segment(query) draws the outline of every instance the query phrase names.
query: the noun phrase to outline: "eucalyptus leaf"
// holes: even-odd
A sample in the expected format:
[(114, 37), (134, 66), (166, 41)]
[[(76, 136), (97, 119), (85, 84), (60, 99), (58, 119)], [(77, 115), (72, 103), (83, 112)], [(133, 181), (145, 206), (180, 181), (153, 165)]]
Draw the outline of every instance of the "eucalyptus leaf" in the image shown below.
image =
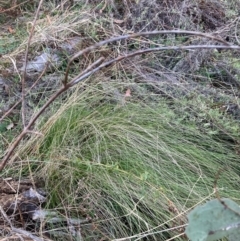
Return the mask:
[(235, 240), (239, 240), (240, 234), (240, 208), (238, 204), (233, 201), (229, 199), (221, 199), (225, 204), (221, 203), (217, 198), (213, 200), (209, 201), (205, 204), (197, 207), (191, 211), (188, 215), (189, 224), (186, 229), (186, 233), (188, 237), (191, 241), (212, 241), (220, 239), (225, 237), (231, 241)]

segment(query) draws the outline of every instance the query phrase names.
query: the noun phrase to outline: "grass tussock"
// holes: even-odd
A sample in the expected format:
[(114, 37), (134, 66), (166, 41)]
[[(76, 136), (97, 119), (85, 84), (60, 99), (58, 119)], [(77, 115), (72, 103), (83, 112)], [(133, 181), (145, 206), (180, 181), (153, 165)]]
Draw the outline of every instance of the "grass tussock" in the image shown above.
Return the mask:
[[(186, 211), (197, 203), (214, 196), (213, 186), (218, 170), (226, 166), (231, 166), (230, 170), (223, 172), (218, 181), (218, 187), (222, 196), (238, 198), (237, 189), (239, 167), (236, 162), (236, 156), (231, 147), (223, 144), (208, 135), (203, 134), (197, 127), (182, 121), (174, 110), (169, 107), (164, 99), (159, 99), (158, 103), (153, 105), (147, 104), (138, 97), (133, 96), (125, 98), (123, 91), (121, 102), (113, 93), (123, 88), (122, 84), (114, 83), (107, 89), (103, 89), (101, 84), (85, 85), (82, 89), (77, 89), (48, 121), (39, 124), (42, 137), (30, 139), (24, 146), (23, 154), (38, 161), (31, 161), (30, 168), (32, 172), (45, 179), (47, 187), (50, 192), (49, 208), (67, 209), (64, 211), (82, 217), (90, 217), (95, 230), (89, 229), (89, 224), (82, 227), (82, 234), (86, 240), (97, 240), (104, 237), (111, 239), (121, 238), (136, 235), (136, 237), (146, 236), (146, 240), (166, 240), (167, 236), (171, 237), (179, 234), (177, 227), (186, 222)], [(176, 228), (172, 231), (167, 233), (163, 231), (171, 227)]]

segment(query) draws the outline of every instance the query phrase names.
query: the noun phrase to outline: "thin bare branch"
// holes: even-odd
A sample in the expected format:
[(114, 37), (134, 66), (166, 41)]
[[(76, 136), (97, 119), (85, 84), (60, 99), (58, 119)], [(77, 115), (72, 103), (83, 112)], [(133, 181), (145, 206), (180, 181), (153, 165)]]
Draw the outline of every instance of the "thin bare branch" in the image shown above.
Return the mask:
[(21, 6), (22, 5), (23, 5), (29, 2), (31, 0), (27, 0), (18, 4), (14, 4), (14, 6), (6, 9), (2, 9), (1, 8), (0, 13), (8, 12), (13, 10)]
[(43, 2), (43, 0), (40, 0), (36, 13), (32, 26), (29, 36), (26, 48), (25, 56), (24, 61), (24, 67), (22, 76), (21, 80), (22, 88), (22, 120), (24, 128), (25, 128), (25, 94), (25, 88), (26, 70), (27, 66), (28, 58), (29, 49), (31, 41), (35, 27), (36, 22), (38, 18), (41, 6)]
[(13, 227), (12, 224), (12, 223), (5, 212), (1, 206), (0, 207), (0, 212), (5, 219), (8, 223), (11, 228)]
[(161, 31), (157, 31), (145, 32), (137, 33), (115, 37), (105, 40), (99, 42), (80, 51), (74, 55), (72, 57), (69, 61), (68, 64), (66, 71), (65, 76), (63, 83), (66, 84), (68, 80), (68, 76), (70, 67), (73, 61), (77, 58), (78, 58), (84, 54), (89, 52), (97, 48), (110, 43), (122, 40), (131, 39), (132, 39), (143, 36), (147, 36), (165, 34), (183, 34), (194, 35), (203, 37), (218, 41), (219, 42), (224, 44), (229, 47), (229, 43), (222, 39), (212, 35), (200, 32), (181, 30), (163, 30)]
[[(88, 72), (92, 72), (91, 71), (94, 67), (99, 65), (103, 62), (105, 58), (103, 57), (100, 58), (96, 61), (87, 67), (85, 70), (75, 77), (74, 78), (69, 84), (66, 85), (72, 86), (75, 84), (71, 85), (71, 83), (74, 83), (76, 79), (78, 79), (82, 76), (88, 73)], [(63, 84), (65, 84), (64, 82)]]

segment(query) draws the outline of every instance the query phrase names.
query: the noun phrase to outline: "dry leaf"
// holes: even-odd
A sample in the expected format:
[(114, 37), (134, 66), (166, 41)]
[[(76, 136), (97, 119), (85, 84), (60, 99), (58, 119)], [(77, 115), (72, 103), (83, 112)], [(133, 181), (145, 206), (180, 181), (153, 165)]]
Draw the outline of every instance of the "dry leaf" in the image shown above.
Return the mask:
[(10, 26), (8, 26), (8, 30), (11, 34), (16, 32), (15, 31), (11, 26)]
[(168, 200), (168, 210), (172, 213), (177, 214), (180, 212), (178, 210), (172, 201)]
[(122, 99), (122, 105), (125, 105), (126, 99), (127, 97), (131, 97), (131, 90), (128, 88), (125, 93)]
[(131, 97), (131, 90), (128, 88), (124, 96), (125, 97)]
[(123, 23), (125, 21), (123, 20), (117, 19), (113, 19), (113, 22), (119, 24)]
[(11, 123), (5, 128), (8, 130), (12, 129), (14, 126), (14, 125), (15, 124)]
[(51, 17), (48, 15), (46, 16), (48, 24), (51, 25), (52, 24)]

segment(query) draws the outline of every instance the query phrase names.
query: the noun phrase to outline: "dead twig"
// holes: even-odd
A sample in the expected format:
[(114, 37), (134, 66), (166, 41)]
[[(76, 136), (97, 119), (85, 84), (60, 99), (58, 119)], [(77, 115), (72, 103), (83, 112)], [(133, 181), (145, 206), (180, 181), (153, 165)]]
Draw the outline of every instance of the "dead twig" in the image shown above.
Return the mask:
[(28, 58), (29, 49), (31, 41), (35, 27), (36, 21), (37, 21), (41, 6), (43, 2), (43, 0), (40, 0), (36, 13), (32, 26), (29, 36), (26, 48), (25, 56), (24, 61), (24, 67), (22, 76), (21, 80), (22, 88), (22, 107), (22, 120), (24, 128), (25, 128), (26, 123), (25, 122), (25, 88), (26, 70), (27, 66)]
[(4, 218), (8, 223), (11, 229), (13, 228), (12, 222), (10, 220), (5, 212), (1, 206), (0, 207), (0, 212)]
[(27, 0), (23, 2), (18, 4), (14, 4), (14, 6), (6, 9), (2, 9), (1, 8), (0, 13), (3, 13), (7, 12), (12, 11), (17, 8), (20, 7), (20, 6), (25, 4), (29, 2), (31, 0)]

